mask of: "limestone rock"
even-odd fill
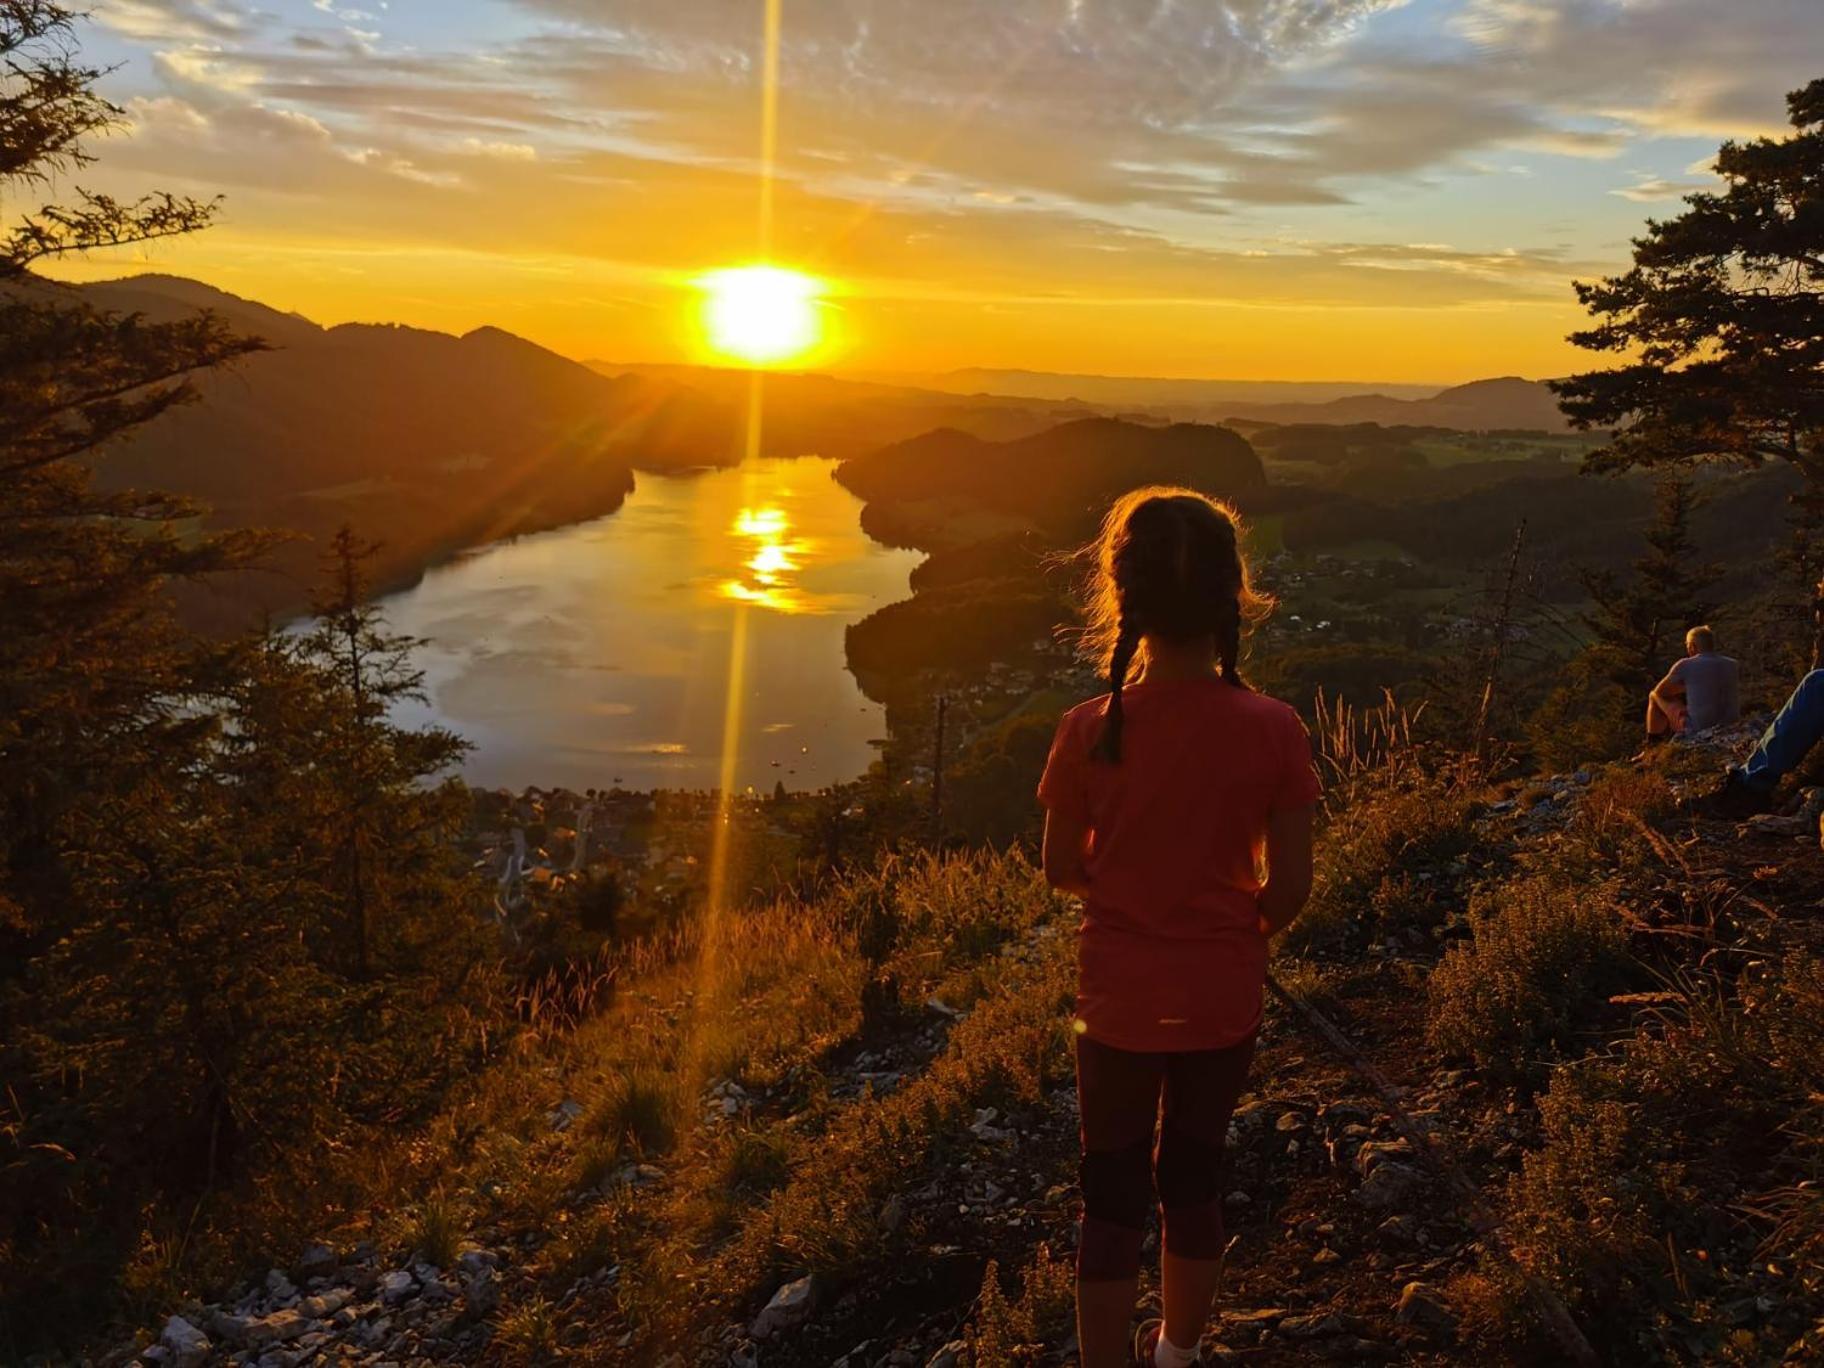
[[[1412,1281],[1403,1286],[1396,1308],[1396,1316],[1401,1322],[1436,1330],[1453,1329],[1457,1318],[1440,1290],[1433,1285],[1419,1281]]]
[[[322,1244],[312,1244],[300,1255],[293,1273],[299,1280],[326,1276],[334,1272],[339,1262],[335,1253],[330,1247]]]
[[[1289,1338],[1303,1340],[1324,1338],[1344,1333],[1348,1327],[1342,1316],[1334,1313],[1314,1313],[1284,1318],[1277,1326],[1278,1333]]]
[[[266,1316],[247,1321],[243,1335],[243,1342],[250,1348],[258,1348],[288,1342],[301,1336],[310,1328],[310,1321],[296,1309],[281,1309]]]
[[[492,1314],[499,1304],[500,1296],[499,1282],[493,1268],[481,1267],[471,1274],[463,1284],[463,1299],[470,1314],[477,1318],[482,1318]]]
[[[1357,1153],[1356,1161],[1359,1172],[1366,1178],[1381,1164],[1389,1160],[1405,1161],[1414,1157],[1413,1146],[1404,1136],[1390,1141],[1370,1141],[1363,1144]]]
[[[484,1269],[497,1269],[499,1265],[499,1257],[492,1251],[480,1248],[471,1248],[462,1251],[458,1259],[458,1267],[463,1274],[471,1276]]]
[[[207,1336],[183,1317],[174,1315],[167,1322],[161,1334],[160,1345],[166,1352],[166,1361],[178,1368],[198,1368],[208,1359],[212,1346]]]
[[[903,1199],[896,1194],[889,1197],[882,1206],[877,1218],[878,1227],[884,1234],[891,1234],[898,1230],[904,1219],[905,1212]]]
[[[764,1339],[776,1333],[797,1327],[808,1317],[816,1292],[814,1276],[808,1275],[779,1287],[750,1328],[750,1333],[757,1339]]]
[[[1425,1178],[1422,1172],[1410,1165],[1389,1158],[1377,1164],[1356,1193],[1357,1199],[1369,1208],[1377,1210],[1392,1210],[1409,1206],[1424,1186]]]

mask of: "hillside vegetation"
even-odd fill
[[[1051,525],[1079,526],[1119,493],[1140,483],[1178,484],[1221,494],[1263,486],[1265,475],[1252,448],[1237,434],[1224,428],[1189,423],[1157,427],[1108,418],[1084,418],[1014,441],[990,442],[956,430],[936,430],[842,463],[837,479],[867,502],[962,501]]]
[[[1677,798],[1712,757],[1488,784],[1436,753],[1364,742],[1326,740],[1332,780],[1315,906],[1282,946],[1275,975],[1336,1022],[1400,1090],[1397,1104],[1373,1090],[1285,1001],[1271,1001],[1259,1067],[1233,1128],[1227,1211],[1234,1240],[1214,1341],[1263,1362],[1563,1362],[1527,1279],[1553,1290],[1606,1362],[1800,1363],[1824,1348],[1816,1298],[1824,1291],[1824,1115],[1819,1112],[1824,937],[1810,918],[1789,916],[1824,889],[1816,852],[1692,819]],[[1068,1039],[1072,914],[1018,854],[901,855],[625,948],[603,963],[598,1006],[580,1018],[540,1010],[501,1034],[435,1120],[289,1178],[342,1195],[337,1222],[268,1231],[291,1296],[258,1263],[246,1296],[208,1309],[183,1302],[194,1276],[180,1258],[139,1271],[137,1286],[229,1346],[256,1341],[273,1317],[319,1350],[451,1362],[1043,1364],[1068,1362],[1075,1125]],[[1466,1174],[1498,1224],[1487,1230],[1441,1180],[1439,1163]],[[1431,1141],[1422,1154],[1398,1127],[1395,1107]]]

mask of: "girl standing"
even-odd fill
[[[1248,1073],[1261,1012],[1269,937],[1293,921],[1310,894],[1313,814],[1318,791],[1307,735],[1293,708],[1248,689],[1237,668],[1243,624],[1272,606],[1251,590],[1232,510],[1192,490],[1137,489],[1113,505],[1094,548],[1096,563],[1089,599],[1090,642],[1105,653],[1111,692],[1064,715],[1038,793],[1047,810],[1043,862],[1050,884],[1083,898],[1075,1036],[1081,1122],[1083,1213],[1078,1259],[1078,1323],[1082,1368],[1182,1368],[1194,1362],[1216,1289],[1224,1242],[1218,1169],[1228,1122]],[[1156,1194],[1161,1213],[1163,1321],[1150,1320],[1129,1340],[1146,1216]]]

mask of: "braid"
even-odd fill
[[[1241,629],[1241,611],[1239,598],[1225,600],[1219,611],[1214,636],[1223,680],[1240,689],[1247,687],[1239,671],[1238,663]]]
[[[1124,721],[1123,688],[1126,677],[1139,644],[1140,634],[1125,616],[1121,620],[1109,662],[1110,698],[1103,728],[1092,751],[1094,758],[1110,764],[1119,764],[1121,757],[1121,735]]]

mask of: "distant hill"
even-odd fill
[[[869,503],[960,500],[1043,524],[1078,523],[1123,491],[1144,483],[1178,483],[1215,493],[1238,493],[1263,487],[1266,479],[1259,457],[1245,439],[1227,428],[1196,424],[1144,425],[1112,418],[1083,418],[1013,441],[993,442],[953,429],[939,429],[843,463],[836,474],[839,481]]]
[[[301,534],[275,551],[270,574],[244,576],[226,589],[185,593],[185,607],[201,620],[231,625],[256,612],[286,613],[300,606],[317,571],[318,544],[343,521],[384,546],[375,571],[382,583],[407,582],[433,560],[476,542],[610,512],[631,492],[635,450],[659,460],[677,457],[649,431],[656,412],[645,385],[636,380],[613,380],[499,329],[483,328],[462,336],[391,325],[354,324],[328,328],[186,279],[152,275],[77,287],[76,293],[98,308],[172,319],[211,309],[238,332],[265,338],[274,348],[198,380],[200,402],[175,410],[108,452],[97,464],[97,479],[107,486],[167,489],[198,498],[210,507],[213,526],[261,525]]]
[[[1503,376],[1456,386],[1426,398],[1404,398],[1382,393],[1352,395],[1319,403],[1232,403],[1222,407],[1222,416],[1280,423],[1354,424],[1371,422],[1389,426],[1425,426],[1468,430],[1513,429],[1563,431],[1570,427],[1545,382]]]
[[[921,386],[960,393],[1074,401],[1103,408],[1132,409],[1135,415],[1203,422],[1243,419],[1280,423],[1354,424],[1363,422],[1482,431],[1493,429],[1564,431],[1569,427],[1545,383],[1505,376],[1453,386],[1324,382],[1270,382],[1078,375],[1014,370],[966,369],[915,378]]]
[[[965,368],[945,372],[899,377],[899,383],[960,394],[1016,396],[1078,402],[1106,408],[1158,409],[1164,411],[1200,411],[1216,405],[1299,402],[1316,403],[1371,392],[1407,399],[1424,399],[1441,391],[1442,385],[1385,384],[1350,381],[1253,381],[1093,375],[1011,369]]]
[[[304,316],[281,311],[196,281],[163,273],[150,273],[75,287],[89,303],[99,308],[125,313],[139,313],[154,321],[170,321],[189,316],[201,310],[211,310],[238,332],[261,337],[276,346],[291,345],[321,335],[324,329]]]
[[[845,458],[940,427],[953,427],[993,441],[1025,436],[1069,418],[1093,415],[1095,410],[1083,404],[990,395],[960,396],[900,385],[806,373],[778,371],[762,373],[763,447],[767,452]],[[586,364],[600,374],[641,379],[657,394],[675,395],[690,407],[707,440],[715,432],[738,444],[745,427],[754,373],[745,370],[685,365],[626,365],[594,359]]]

